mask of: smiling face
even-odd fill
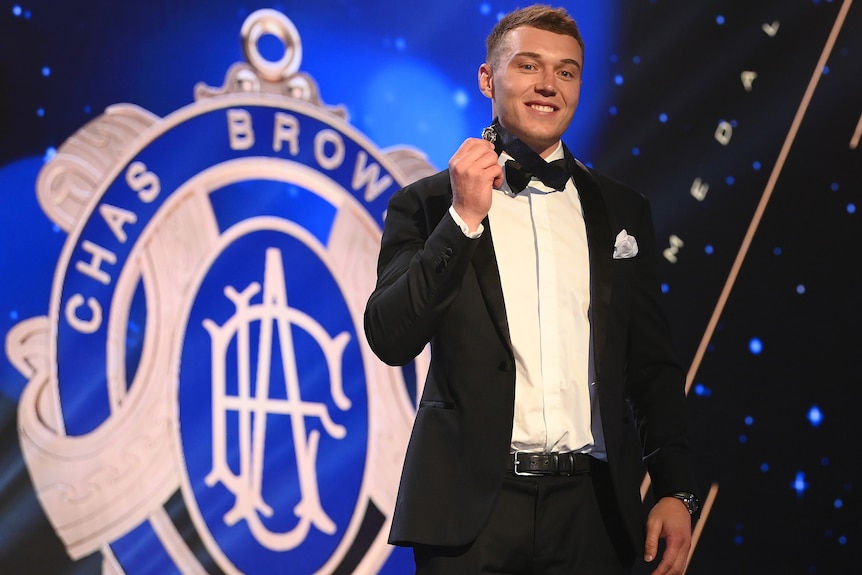
[[[523,25],[507,33],[494,62],[482,64],[479,70],[479,86],[484,95],[492,99],[493,113],[504,127],[544,157],[553,151],[573,118],[579,99],[583,61],[583,49],[573,37]]]

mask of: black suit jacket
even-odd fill
[[[500,489],[511,440],[515,386],[515,367],[493,239],[495,231],[485,219],[485,233],[477,240],[467,238],[447,213],[453,199],[447,170],[407,186],[392,196],[388,207],[378,265],[378,282],[365,311],[365,333],[374,352],[389,365],[403,365],[413,360],[430,340],[433,355],[408,447],[390,535],[390,543],[459,546],[473,541],[486,521]],[[645,461],[657,498],[678,491],[695,492],[684,392],[684,373],[675,358],[669,329],[659,303],[659,283],[656,276],[657,251],[648,200],[624,185],[579,164],[566,149],[567,162],[578,189],[586,221],[591,276],[591,312],[598,393],[614,493],[634,549],[642,549],[644,537],[643,509],[639,491]],[[614,239],[622,228],[637,239],[640,253],[630,259],[613,259]]]

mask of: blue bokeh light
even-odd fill
[[[816,428],[822,423],[823,419],[823,415],[820,409],[817,405],[813,405],[808,411],[807,418],[811,425]]]
[[[712,394],[712,390],[708,387],[701,383],[699,383],[694,386],[694,391],[697,396],[704,397],[710,397]]]
[[[760,339],[755,337],[750,340],[749,345],[749,349],[751,353],[755,355],[759,355],[763,350],[763,344]]]
[[[806,476],[804,472],[798,471],[792,484],[793,489],[796,491],[798,497],[802,497],[804,493],[809,487],[809,485],[806,481]]]
[[[469,105],[470,101],[470,97],[466,91],[462,89],[456,89],[454,96],[454,101],[456,106],[460,108],[465,108]]]

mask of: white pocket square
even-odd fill
[[[614,245],[613,259],[623,259],[635,257],[639,251],[635,237],[628,235],[624,228],[616,237]]]

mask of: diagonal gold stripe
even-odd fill
[[[699,540],[701,536],[707,520],[712,508],[718,492],[718,483],[713,483],[704,501],[699,519],[694,528],[691,545],[683,575],[685,574]]]
[[[685,393],[688,395],[706,350],[738,276],[739,271],[746,256],[785,163],[824,70],[826,62],[830,56],[853,0],[844,0],[823,49],[801,101],[757,207],[742,242],[736,257],[695,355],[686,377]],[[695,527],[689,559],[692,557],[709,512],[704,512]],[[641,497],[644,498],[651,482],[648,472],[641,485]],[[718,486],[713,483],[709,493],[709,508],[711,508]],[[862,128],[862,118],[860,118],[860,127],[857,132]]]
[[[850,144],[850,148],[855,150],[858,146],[861,138],[862,138],[862,116],[861,114],[854,133],[851,139]]]

